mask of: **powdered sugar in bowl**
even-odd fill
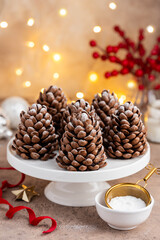
[[[107,207],[105,201],[105,197],[106,191],[104,191],[99,193],[98,193],[95,198],[96,207],[98,215],[106,222],[107,222],[109,226],[115,229],[122,230],[129,230],[135,228],[140,224],[146,221],[150,214],[153,206],[154,204],[154,200],[152,196],[151,197],[151,201],[149,205],[135,210],[123,210],[111,209]]]

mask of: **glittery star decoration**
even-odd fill
[[[36,188],[34,186],[28,187],[24,185],[22,185],[22,188],[17,190],[12,191],[12,193],[16,196],[16,200],[22,200],[26,202],[30,202],[33,197],[35,196],[39,196],[39,194],[33,190]]]

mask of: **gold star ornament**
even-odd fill
[[[33,197],[35,196],[39,196],[39,194],[33,190],[36,188],[34,186],[28,187],[24,185],[22,185],[22,188],[17,190],[12,191],[12,193],[16,196],[16,200],[22,200],[26,202],[30,202]]]

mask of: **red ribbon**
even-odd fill
[[[6,216],[10,219],[13,218],[14,214],[19,211],[25,209],[27,210],[29,217],[29,223],[34,226],[38,225],[43,219],[51,219],[52,223],[51,227],[46,231],[43,231],[43,233],[49,233],[55,230],[57,225],[57,222],[52,218],[48,216],[44,216],[36,217],[35,213],[34,212],[31,208],[24,206],[20,206],[14,207],[6,200],[2,198],[2,190],[6,188],[11,188],[19,186],[24,180],[25,178],[25,174],[21,173],[21,177],[20,181],[16,184],[10,184],[7,180],[3,181],[1,186],[0,189],[0,204],[5,204],[9,206],[9,210],[6,212]],[[1,168],[0,166],[0,170],[15,170],[15,169],[11,167],[7,168]]]

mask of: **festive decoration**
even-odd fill
[[[9,121],[5,115],[2,109],[0,107],[0,139],[3,138],[11,137],[12,136],[12,132],[9,128]]]
[[[52,218],[48,216],[44,216],[36,217],[35,213],[34,212],[31,208],[24,206],[19,206],[13,207],[6,199],[2,198],[3,189],[16,187],[20,185],[24,180],[25,178],[25,176],[22,172],[21,176],[22,174],[21,180],[16,184],[10,184],[7,180],[3,181],[1,186],[0,189],[0,204],[4,204],[9,206],[9,210],[6,212],[6,216],[10,219],[12,219],[15,213],[21,210],[26,209],[28,213],[29,217],[29,223],[34,226],[37,226],[42,220],[47,219],[51,219],[52,223],[51,227],[46,231],[43,231],[43,233],[50,233],[56,229],[57,224],[55,220],[55,219]],[[0,166],[0,170],[15,170],[15,169],[11,167],[7,168],[1,168]]]
[[[111,71],[111,72],[108,71],[104,74],[107,79],[113,76],[117,76],[119,74],[125,75],[130,73],[136,77],[139,86],[139,90],[150,89],[156,89],[154,90],[160,89],[160,83],[158,78],[160,71],[160,35],[157,39],[157,41],[150,52],[147,57],[146,51],[143,44],[144,36],[144,30],[142,29],[139,30],[138,42],[136,43],[132,40],[126,36],[126,34],[119,26],[115,26],[113,30],[118,33],[122,40],[115,46],[111,45],[106,46],[106,49],[102,49],[95,40],[90,40],[90,47],[96,47],[100,50],[93,52],[93,58],[98,59],[100,58],[103,62],[107,60],[120,66],[120,69]],[[119,58],[119,51],[125,49],[126,53],[123,58]],[[152,27],[152,31],[153,33],[153,28],[151,25],[149,29]]]
[[[27,100],[26,102],[23,98],[19,97],[11,97],[6,99],[2,102],[1,106],[10,122],[10,127],[14,129],[16,129],[20,121],[20,119],[19,117],[22,110],[25,111],[27,111],[28,105]]]
[[[71,115],[70,120],[65,127],[65,131],[62,137],[60,144],[59,156],[57,158],[57,162],[59,166],[66,169],[66,170],[73,171],[97,170],[102,167],[106,166],[106,156],[104,152],[104,148],[102,142],[102,137],[99,122],[96,118],[92,117],[88,112],[79,108],[77,112]]]
[[[12,191],[12,193],[16,196],[16,200],[22,200],[26,202],[30,202],[33,197],[35,196],[39,196],[39,194],[33,190],[36,188],[34,186],[28,187],[24,185],[22,185],[22,188],[17,190]]]
[[[109,123],[110,119],[110,115],[114,113],[117,108],[118,108],[119,104],[118,98],[117,98],[113,92],[112,94],[108,91],[110,90],[103,90],[101,94],[101,96],[98,94],[96,94],[94,100],[93,98],[92,104],[94,107],[97,114],[100,118],[100,125],[102,128],[103,130]]]
[[[47,107],[43,105],[43,106],[39,104],[33,104],[28,110],[27,112],[22,111],[20,116],[21,120],[18,130],[13,141],[13,145],[12,146],[13,150],[15,150],[18,155],[25,159],[37,159],[46,160],[53,157],[55,155],[54,152],[58,147],[58,135],[55,134],[55,129],[52,123],[52,117],[47,111]]]
[[[123,105],[119,106],[117,110],[115,112],[111,117],[110,125],[105,128],[104,139],[104,145],[108,154],[111,158],[122,158],[127,159],[135,157],[137,157],[145,152],[146,148],[146,132],[145,128],[141,119],[141,114],[139,109],[130,102],[127,102]]]
[[[63,132],[63,130],[61,128],[61,124],[62,116],[63,112],[67,105],[67,100],[63,92],[62,93],[62,89],[55,86],[51,86],[47,89],[44,89],[43,94],[41,91],[40,94],[39,99],[36,101],[39,103],[47,106],[48,111],[52,116],[53,121],[57,135],[58,133],[61,137],[61,135]]]

